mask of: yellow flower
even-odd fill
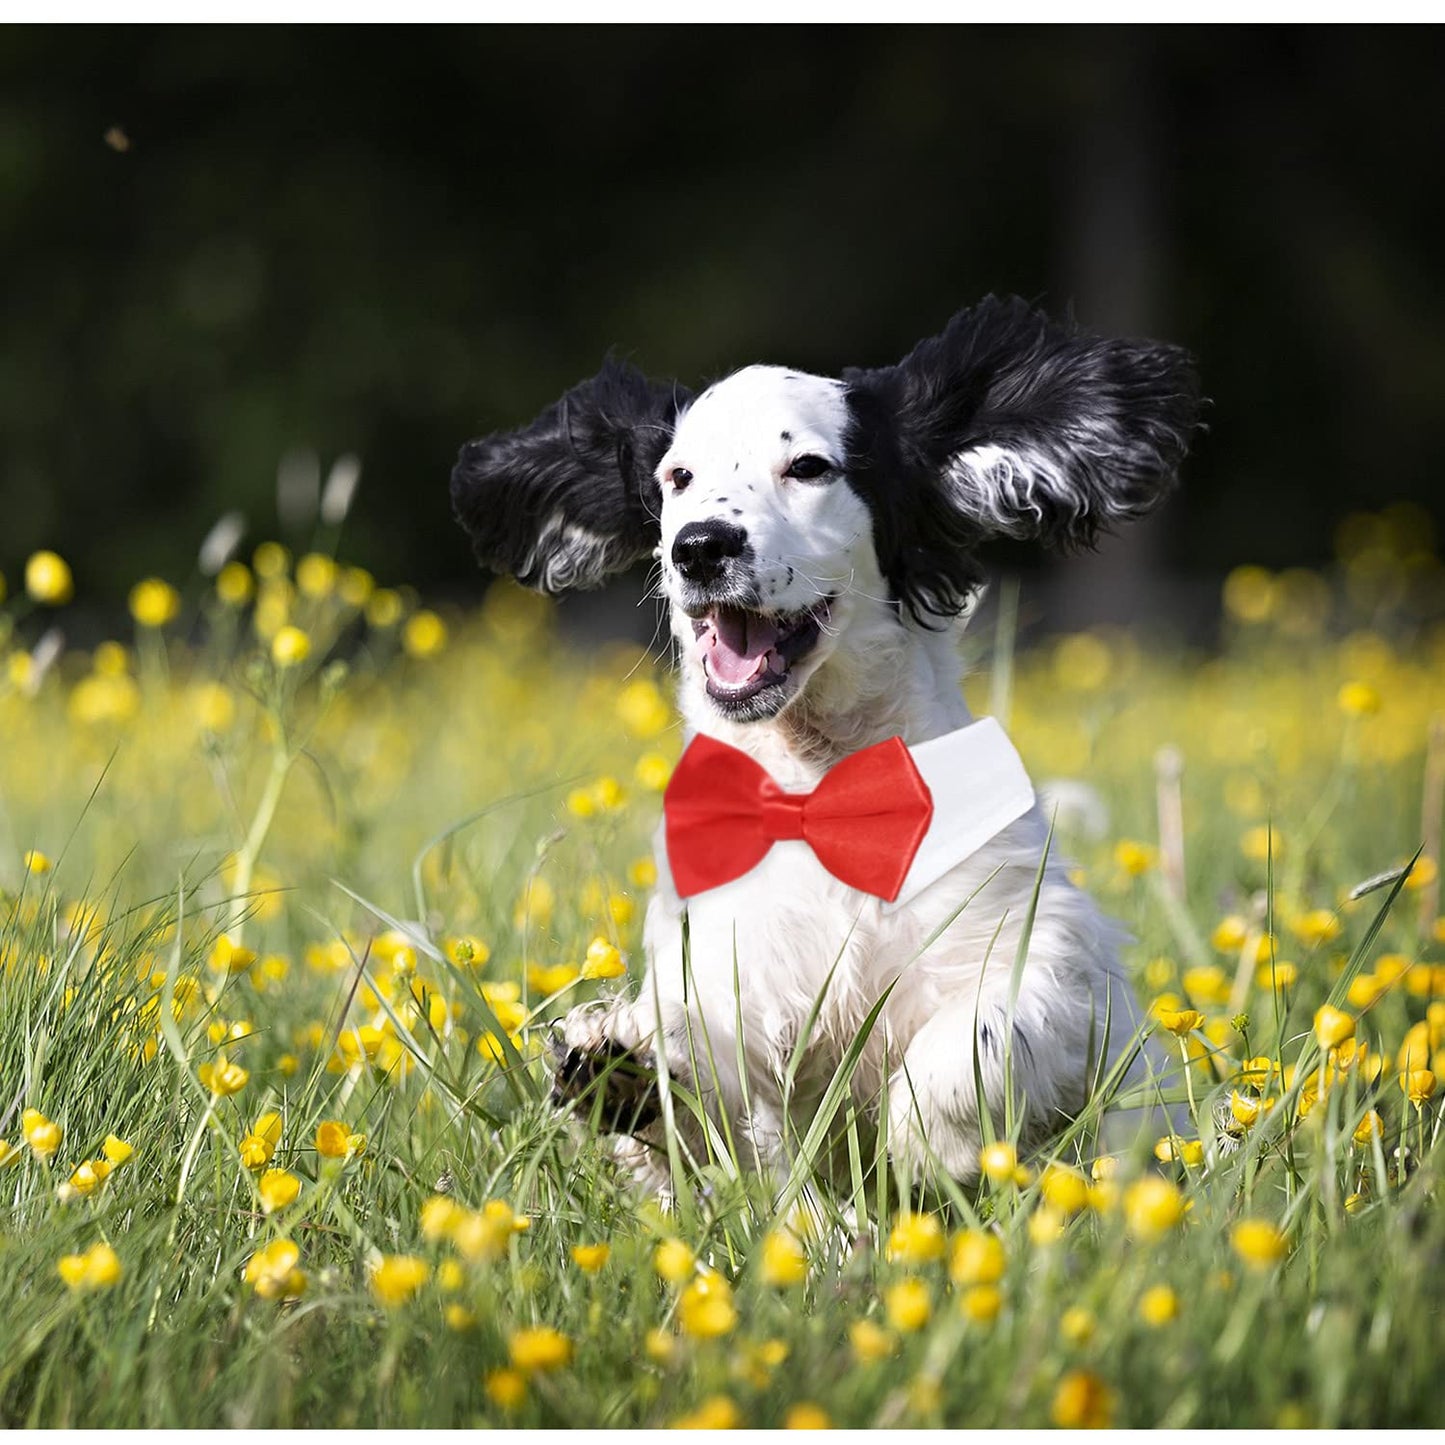
[[[1160,1009],[1156,1015],[1161,1026],[1175,1036],[1183,1036],[1198,1028],[1203,1023],[1204,1017],[1199,1011],[1191,1009],[1178,1010],[1168,1009]]]
[[[651,1328],[644,1337],[644,1353],[655,1363],[664,1364],[669,1362],[675,1354],[676,1348],[674,1337],[661,1328]]]
[[[226,605],[232,607],[243,607],[251,598],[254,592],[254,582],[250,571],[242,562],[232,561],[225,564],[216,576],[215,589],[218,597]]]
[[[1307,946],[1314,947],[1334,941],[1342,933],[1342,926],[1337,916],[1329,909],[1314,909],[1293,918],[1290,925],[1297,938]]]
[[[25,1109],[22,1115],[22,1135],[37,1158],[49,1159],[59,1148],[63,1135],[62,1128],[35,1109]]]
[[[1270,1221],[1257,1218],[1246,1218],[1237,1222],[1230,1231],[1230,1242],[1234,1251],[1249,1268],[1258,1272],[1268,1271],[1286,1255],[1288,1242],[1282,1232]]]
[[[327,1120],[319,1125],[316,1133],[315,1146],[318,1154],[327,1158],[345,1158],[361,1150],[365,1143],[365,1136],[353,1133],[343,1121]]]
[[[290,567],[291,558],[289,550],[283,545],[270,539],[257,545],[252,557],[252,565],[257,575],[266,579],[272,579],[284,575]]]
[[[639,786],[648,791],[659,793],[665,791],[674,767],[661,753],[650,752],[641,756],[637,761],[634,768],[634,777]]]
[[[0,1138],[0,1167],[10,1161],[19,1157],[20,1151],[6,1140]]]
[[[797,1402],[790,1406],[784,1417],[783,1428],[790,1430],[815,1430],[831,1428],[831,1419],[823,1408],[813,1402]]]
[[[1355,1020],[1344,1012],[1329,1005],[1322,1005],[1317,1011],[1314,1018],[1314,1033],[1321,1048],[1327,1050],[1335,1048],[1354,1036]]]
[[[1275,608],[1277,597],[1277,584],[1268,569],[1252,564],[1236,566],[1226,577],[1223,590],[1223,602],[1226,612],[1238,621],[1249,623],[1259,623],[1267,620]]]
[[[1117,865],[1130,877],[1140,877],[1157,864],[1157,849],[1131,840],[1122,840],[1114,847],[1114,858]]]
[[[589,944],[581,973],[583,980],[599,980],[616,978],[625,975],[626,969],[621,952],[605,938],[598,936]]]
[[[552,1327],[543,1325],[515,1330],[508,1339],[508,1352],[513,1367],[527,1374],[548,1372],[566,1366],[572,1358],[573,1347],[569,1338]]]
[[[894,1337],[870,1319],[859,1319],[848,1326],[848,1336],[854,1354],[859,1363],[875,1363],[890,1357],[895,1353],[896,1343]]]
[[[1297,983],[1299,975],[1298,967],[1293,961],[1277,960],[1273,962],[1266,961],[1257,965],[1255,976],[1255,985],[1264,990],[1287,989],[1292,987]]]
[[[561,963],[548,966],[529,962],[526,970],[529,987],[542,997],[549,997],[561,991],[579,978],[580,971],[575,964]]]
[[[22,865],[26,873],[32,875],[41,875],[51,871],[52,863],[48,856],[42,852],[33,849],[27,851],[22,857]]]
[[[1063,1376],[1056,1390],[1052,1404],[1051,1417],[1056,1426],[1066,1429],[1108,1429],[1112,1423],[1115,1404],[1115,1394],[1098,1375],[1088,1371],[1074,1370]]]
[[[732,1301],[732,1293],[727,1281],[717,1274],[703,1273],[687,1284],[679,1298],[678,1321],[683,1333],[700,1338],[715,1338],[730,1333],[737,1324],[738,1316]]]
[[[1089,1198],[1088,1183],[1078,1171],[1058,1164],[1050,1164],[1044,1170],[1040,1178],[1040,1190],[1042,1198],[1046,1204],[1063,1216],[1070,1217],[1080,1212],[1087,1206]]]
[[[338,572],[334,559],[321,553],[308,553],[298,560],[295,570],[296,585],[302,594],[313,599],[323,599],[335,589]]]
[[[514,1412],[525,1402],[527,1391],[526,1377],[516,1369],[504,1368],[490,1371],[484,1378],[484,1389],[490,1401],[504,1412]]]
[[[473,1311],[458,1303],[453,1302],[446,1305],[443,1311],[443,1318],[449,1329],[459,1333],[474,1329],[477,1323],[477,1316]]]
[[[1273,831],[1266,825],[1260,825],[1246,830],[1240,841],[1241,852],[1250,862],[1267,863],[1272,855],[1276,861],[1283,855],[1283,842],[1278,833]]]
[[[1203,1143],[1199,1140],[1187,1140],[1174,1136],[1164,1136],[1157,1141],[1153,1150],[1155,1158],[1162,1162],[1179,1162],[1191,1167],[1197,1166],[1203,1163],[1204,1157]]]
[[[282,1130],[282,1119],[280,1113],[268,1112],[258,1118],[251,1132],[241,1141],[240,1150],[243,1163],[248,1169],[258,1169],[269,1163],[280,1141]]]
[[[257,1186],[264,1212],[268,1215],[293,1203],[300,1193],[301,1181],[297,1176],[283,1169],[271,1169],[261,1175]]]
[[[132,616],[140,626],[159,629],[169,623],[180,613],[181,601],[179,593],[166,581],[156,578],[148,578],[136,584],[129,593],[128,605]]]
[[[995,1285],[975,1285],[965,1290],[959,1298],[959,1308],[964,1317],[974,1323],[984,1324],[992,1322],[1002,1309],[1003,1294]]]
[[[790,1230],[774,1228],[764,1236],[761,1251],[761,1275],[763,1282],[773,1287],[784,1288],[800,1284],[806,1280],[808,1271],[808,1259],[802,1244]]]
[[[1246,921],[1237,915],[1230,915],[1221,920],[1211,935],[1211,944],[1218,952],[1231,953],[1238,952],[1245,944],[1249,930]]]
[[[299,627],[289,624],[279,628],[271,641],[271,655],[276,666],[283,669],[302,664],[311,653],[311,641],[307,633]]]
[[[448,640],[448,632],[445,624],[435,612],[421,608],[407,620],[402,633],[402,646],[407,655],[417,659],[428,659],[437,655],[445,648]]]
[[[996,1235],[980,1230],[964,1230],[955,1235],[950,1252],[949,1273],[954,1284],[963,1287],[995,1283],[1003,1277],[1006,1266],[1006,1255],[1003,1245]]]
[[[212,970],[230,975],[238,975],[247,972],[255,962],[257,956],[254,950],[237,945],[226,935],[220,935],[213,946],[207,963]]]
[[[445,952],[450,960],[460,966],[482,969],[492,956],[488,945],[479,938],[471,935],[465,935],[460,937],[448,939],[445,944]]]
[[[1093,1338],[1097,1327],[1097,1320],[1091,1311],[1079,1306],[1073,1306],[1066,1310],[1060,1319],[1060,1333],[1068,1344],[1083,1345]]]
[[[261,1298],[269,1300],[297,1298],[305,1291],[307,1280],[305,1273],[297,1268],[299,1250],[295,1243],[286,1239],[277,1239],[254,1253],[248,1260],[243,1273],[243,1278]]]
[[[1371,685],[1362,681],[1349,681],[1341,687],[1337,696],[1338,707],[1347,715],[1359,717],[1376,714],[1380,709],[1382,700],[1378,691]]]
[[[1248,1087],[1264,1090],[1277,1071],[1277,1063],[1267,1056],[1257,1056],[1243,1062],[1240,1066],[1240,1081]]]
[[[1352,1136],[1354,1142],[1362,1146],[1368,1146],[1372,1139],[1382,1138],[1384,1127],[1383,1120],[1379,1112],[1371,1108],[1363,1117],[1354,1130]]]
[[[673,1424],[674,1429],[718,1430],[740,1428],[742,1418],[737,1406],[725,1396],[713,1396],[703,1402],[696,1411],[678,1418]]]
[[[68,1182],[70,1187],[75,1193],[85,1196],[96,1192],[104,1183],[111,1171],[111,1166],[106,1160],[97,1159],[83,1162],[74,1170]]]
[[[223,1057],[218,1057],[214,1062],[201,1065],[198,1070],[198,1076],[202,1084],[209,1088],[213,1095],[220,1097],[233,1095],[245,1086],[249,1079],[249,1070]]]
[[[668,1238],[658,1244],[653,1253],[653,1266],[657,1274],[670,1283],[680,1283],[692,1275],[695,1264],[695,1256],[688,1246],[676,1238]]]
[[[70,569],[63,559],[53,551],[43,550],[31,555],[26,564],[25,575],[26,591],[34,601],[44,605],[58,606],[68,602],[73,597],[73,579]]]
[[[425,1260],[410,1255],[383,1255],[373,1265],[370,1272],[370,1285],[373,1296],[386,1308],[395,1308],[408,1304],[426,1283],[430,1275],[430,1268]]]
[[[1434,1095],[1437,1085],[1436,1074],[1430,1069],[1416,1069],[1400,1075],[1400,1084],[1409,1102],[1420,1107]]]
[[[102,1241],[94,1244],[82,1254],[65,1255],[58,1261],[57,1271],[69,1289],[79,1292],[112,1288],[123,1277],[123,1267],[112,1246]]]
[[[625,685],[618,694],[616,706],[617,715],[633,735],[639,737],[651,737],[662,731],[671,720],[671,711],[659,688],[650,678],[639,678]]]
[[[236,711],[235,700],[230,690],[222,684],[211,682],[198,684],[192,692],[191,701],[192,713],[197,723],[206,731],[215,734],[225,733],[235,720]]]
[[[939,1220],[929,1212],[902,1215],[891,1231],[887,1247],[887,1256],[890,1261],[913,1266],[928,1264],[942,1258],[946,1248],[945,1234]]]
[[[922,1279],[911,1277],[894,1283],[885,1290],[883,1298],[885,1313],[890,1323],[896,1328],[906,1333],[915,1332],[927,1324],[931,1316],[931,1296],[927,1285]]]
[[[1131,1234],[1146,1239],[1161,1236],[1179,1225],[1185,1212],[1183,1196],[1175,1185],[1164,1179],[1152,1176],[1136,1181],[1125,1190],[1123,1204],[1127,1226]]]
[[[991,1181],[995,1183],[1013,1182],[1018,1172],[1018,1159],[1015,1147],[1010,1143],[999,1141],[984,1147],[980,1154],[980,1167],[984,1175]]]
[[[1230,1109],[1233,1119],[1244,1128],[1248,1128],[1258,1121],[1263,1105],[1262,1101],[1251,1096],[1241,1095],[1237,1090],[1231,1092]]]
[[[1179,1300],[1175,1291],[1168,1285],[1160,1284],[1147,1289],[1141,1297],[1138,1306],[1140,1316],[1150,1327],[1159,1327],[1176,1319],[1180,1312]]]
[[[590,1244],[579,1244],[571,1247],[570,1253],[573,1260],[584,1273],[593,1274],[599,1272],[606,1264],[610,1256],[610,1247],[606,1242]]]

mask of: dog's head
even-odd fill
[[[745,367],[694,397],[678,386],[654,384],[616,362],[569,392],[528,427],[465,445],[451,479],[454,507],[482,563],[548,591],[593,586],[642,557],[657,556],[687,677],[719,716],[740,722],[772,717],[836,671],[856,670],[860,651],[877,645],[881,630],[937,626],[962,612],[980,579],[977,549],[989,537],[1031,538],[1067,547],[1090,545],[1101,530],[1148,511],[1168,490],[1196,423],[1199,391],[1188,355],[1171,345],[1094,337],[1052,322],[1020,301],[990,299],[963,313],[894,366],[826,378],[770,366]]]

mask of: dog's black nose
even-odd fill
[[[741,555],[746,543],[746,530],[732,524],[715,520],[686,523],[678,532],[672,548],[672,561],[677,570],[688,581],[699,585],[713,582],[721,575],[726,561]]]

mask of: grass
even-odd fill
[[[1437,1419],[1443,1331],[1439,1075],[1445,1084],[1445,924],[1438,919],[1439,833],[1445,627],[1416,519],[1394,511],[1349,522],[1330,574],[1236,572],[1227,584],[1221,646],[1207,657],[1119,632],[1088,632],[1013,651],[1016,597],[994,635],[975,638],[969,700],[1002,710],[1034,777],[1088,780],[1061,808],[1055,842],[1134,939],[1127,958],[1167,1046],[1187,1059],[1193,1130],[1097,1161],[1088,1117],[1041,1157],[1013,1161],[1002,1117],[989,1182],[966,1192],[939,1180],[932,1213],[901,1212],[874,1101],[794,1068],[796,1166],[769,1191],[750,1169],[747,1140],[720,1126],[699,1158],[670,1133],[671,1214],[631,1193],[586,1121],[551,1107],[542,1025],[575,1002],[640,977],[640,926],[662,786],[681,743],[661,672],[628,647],[579,656],[555,637],[547,605],[502,586],[449,625],[353,570],[263,547],[250,571],[134,596],[135,637],[82,654],[44,642],[49,617],[24,593],[0,609],[0,1379],[0,1424],[11,1426],[926,1425],[1421,1425]],[[682,1080],[671,1078],[664,1111],[696,1110]]]

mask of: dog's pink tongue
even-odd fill
[[[777,641],[778,633],[776,625],[765,617],[738,609],[720,607],[708,618],[709,626],[701,641],[710,673],[717,681],[733,686],[745,684],[764,670],[769,652]]]

